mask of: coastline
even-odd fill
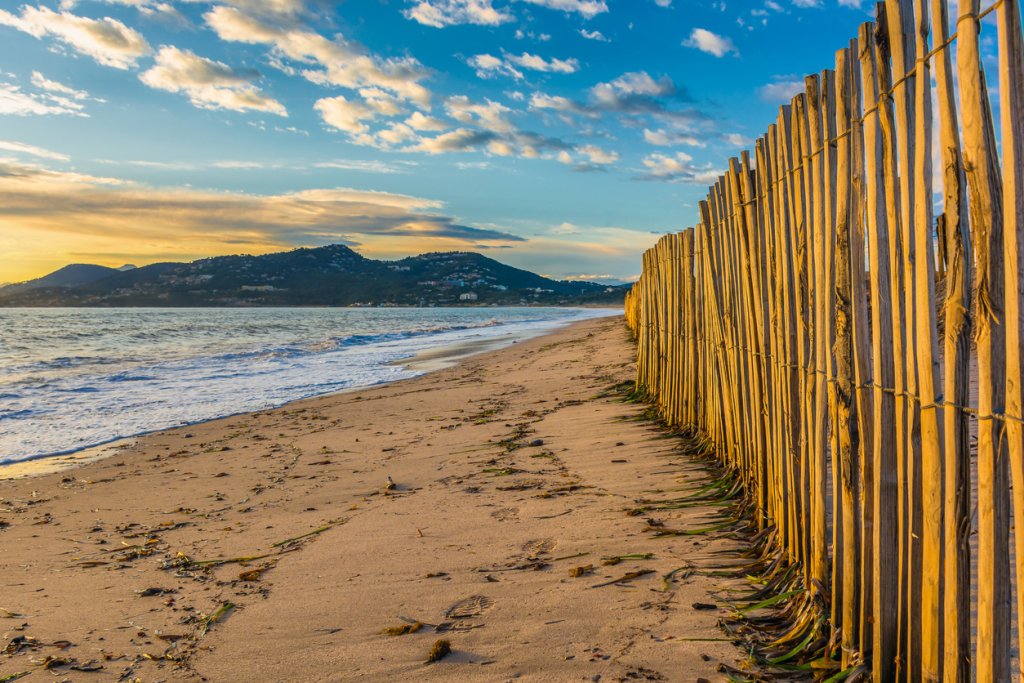
[[[513,344],[550,333],[579,321],[553,321],[543,327],[524,330],[508,331],[499,336],[485,336],[481,339],[472,339],[451,341],[430,349],[415,351],[409,356],[385,362],[384,366],[397,367],[417,373],[411,377],[356,385],[309,396],[302,396],[284,402],[255,409],[244,409],[207,418],[168,425],[135,433],[121,434],[100,442],[81,447],[49,453],[42,453],[16,461],[0,461],[0,480],[27,477],[61,471],[108,456],[118,450],[133,445],[137,439],[172,429],[189,427],[211,421],[241,416],[263,410],[283,408],[295,402],[343,393],[347,393],[417,377],[423,374],[450,367],[463,359],[477,354],[500,349]],[[599,306],[579,306],[585,308],[609,310]],[[621,313],[608,312],[608,317],[619,317]]]
[[[413,676],[418,680],[523,680],[718,679],[716,661],[735,662],[739,654],[715,626],[722,612],[689,607],[707,601],[724,580],[678,569],[713,561],[737,542],[715,534],[661,538],[645,532],[644,520],[622,513],[652,491],[678,491],[706,479],[701,465],[680,457],[676,442],[638,418],[644,407],[622,402],[617,389],[633,378],[632,349],[619,317],[579,322],[495,351],[465,356],[474,347],[412,362],[449,366],[398,382],[299,400],[275,408],[144,435],[134,445],[69,470],[0,482],[0,596],[0,629],[7,645],[24,636],[14,655],[0,658],[0,677],[29,670],[31,678],[50,675],[31,661],[57,657],[98,668],[73,680],[110,681],[136,676],[144,680],[186,681],[251,679],[288,681],[385,680]],[[659,518],[670,527],[706,527],[717,511],[698,507],[667,512]],[[435,665],[422,664],[433,641],[448,637],[455,653]],[[405,624],[404,618],[424,624],[413,634],[389,637],[381,631]],[[601,564],[604,556],[642,557],[612,565]]]

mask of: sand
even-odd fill
[[[639,499],[684,495],[708,479],[702,464],[683,453],[679,441],[639,418],[645,406],[622,401],[622,386],[633,377],[632,347],[620,318],[584,322],[501,350],[460,358],[457,364],[414,379],[144,436],[59,472],[0,481],[0,644],[0,678],[29,671],[25,680],[112,681],[507,681],[724,680],[715,667],[743,659],[716,626],[726,610],[694,608],[694,603],[716,603],[725,581],[690,571],[729,562],[722,554],[739,546],[724,533],[657,538],[648,528],[651,518],[671,529],[699,529],[715,524],[717,509],[700,507],[630,516]],[[453,653],[436,663],[424,663],[433,644],[448,639]],[[420,621],[416,632],[392,637],[383,630]],[[649,553],[652,557],[604,565],[604,557]],[[616,579],[645,569],[651,572],[614,584]]]

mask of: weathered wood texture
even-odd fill
[[[835,68],[810,76],[750,151],[730,160],[700,206],[696,227],[664,237],[644,255],[642,275],[626,299],[626,321],[637,337],[637,383],[673,426],[699,432],[744,489],[752,519],[776,553],[767,567],[796,591],[785,603],[790,626],[775,635],[778,647],[819,642],[823,676],[865,676],[877,681],[1003,681],[1022,678],[1013,670],[1013,615],[1024,612],[1024,560],[1024,534],[1017,534],[1011,562],[1012,518],[1024,514],[1024,40],[1019,0],[1000,0],[983,8],[980,0],[882,0],[875,21],[861,25],[857,38],[837,52]],[[998,73],[998,103],[989,94],[986,67]],[[976,369],[977,400],[970,404],[972,368]]]

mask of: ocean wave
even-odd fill
[[[161,429],[282,405],[294,400],[355,387],[368,386],[407,378],[420,373],[393,362],[429,350],[475,338],[513,338],[538,334],[573,320],[608,314],[593,310],[547,309],[387,309],[375,310],[317,309],[201,311],[184,310],[172,315],[161,312],[153,321],[129,309],[121,311],[85,311],[62,323],[108,331],[87,348],[47,348],[37,357],[0,358],[0,376],[20,367],[17,381],[6,381],[0,418],[0,463],[68,452]],[[121,315],[133,325],[153,325],[149,330],[130,330]],[[54,324],[24,319],[21,324],[31,332],[32,325]],[[159,334],[177,320],[180,324],[175,334]],[[4,331],[0,341],[20,342]],[[64,331],[67,338],[77,337],[74,330]]]

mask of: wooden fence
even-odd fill
[[[702,202],[697,226],[663,238],[643,256],[643,274],[627,298],[627,319],[638,340],[638,384],[656,402],[668,423],[698,430],[713,444],[718,459],[743,482],[747,500],[803,588],[793,620],[840,644],[842,670],[877,680],[1008,681],[1021,675],[1011,670],[1013,613],[1024,614],[1019,589],[1013,610],[1012,583],[1024,587],[1024,536],[1018,534],[1011,561],[1011,507],[1024,520],[1024,377],[1021,366],[1024,325],[1024,50],[1019,0],[1001,0],[983,10],[978,0],[959,0],[952,26],[946,1],[886,0],[853,40],[836,54],[835,67],[812,76],[750,151],[733,160]],[[990,93],[986,72],[998,72],[998,94]]]

